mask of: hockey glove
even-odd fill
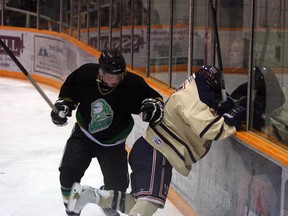
[[[243,96],[237,100],[236,104],[240,106],[245,107],[247,106],[247,96]]]
[[[217,111],[218,115],[224,114],[225,113],[232,109],[235,105],[235,103],[231,97],[227,96],[227,100],[222,102],[218,104]]]
[[[70,117],[71,115],[72,110],[76,108],[73,103],[60,99],[59,100],[58,99],[54,105],[55,107],[58,111],[58,113],[56,113],[53,111],[51,111],[51,115],[52,121],[55,125],[59,126],[63,126],[67,125],[67,116]]]
[[[241,123],[246,120],[246,109],[244,107],[236,105],[236,106],[229,111],[223,114],[224,119],[225,123],[229,125],[230,126],[235,126],[236,128],[236,130],[240,130],[241,126]]]
[[[266,119],[265,110],[265,106],[262,104],[265,102],[260,103],[259,101],[255,100],[253,104],[253,125],[255,125],[254,128],[258,128],[260,131],[260,128],[265,126],[265,117]],[[243,107],[247,107],[247,98],[245,95],[238,100],[236,104],[237,104]]]
[[[159,100],[152,98],[146,98],[142,103],[142,108],[141,106],[140,112],[142,112],[142,120],[146,122],[155,123],[159,122],[162,119],[163,115],[163,102]]]

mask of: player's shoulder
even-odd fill
[[[90,78],[90,76],[91,76],[95,77],[95,73],[96,74],[98,73],[100,68],[99,64],[93,63],[87,63],[85,64],[84,64],[79,67],[73,72],[77,77],[82,79],[83,78],[88,77],[86,78]]]
[[[126,78],[131,79],[139,79],[137,80],[144,79],[139,75],[131,72],[127,72]]]
[[[192,76],[191,76],[183,82],[174,92],[175,94],[178,93],[176,94],[181,94],[184,90],[184,92],[191,91],[192,88],[196,86],[194,77]]]
[[[99,72],[100,65],[93,63],[87,63],[85,64],[84,64],[79,67],[69,75],[69,78],[79,83],[88,83],[92,81],[96,80],[96,77]]]
[[[140,85],[138,84],[143,83],[145,82],[143,78],[144,77],[142,77],[139,75],[135,74],[131,72],[127,72],[127,74],[125,78],[126,83],[132,85]]]

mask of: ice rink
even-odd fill
[[[18,80],[0,77],[0,120],[1,120],[0,133],[0,216],[66,216],[60,192],[58,165],[59,165],[64,146],[75,121],[74,116],[68,120],[68,124],[64,127],[57,127],[51,122],[50,115],[51,109],[49,106],[29,81],[23,80]],[[103,185],[101,172],[96,160],[93,160],[82,181],[82,184],[88,184],[94,187],[99,187]],[[168,201],[164,209],[158,210],[155,215],[160,216],[182,216],[182,214]],[[81,216],[88,216],[103,215],[99,209],[95,204],[89,204],[83,210]],[[44,92],[50,99],[53,103],[57,100],[58,90],[45,85],[39,84]]]

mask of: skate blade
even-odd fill
[[[120,214],[115,210],[111,208],[106,207],[108,208],[101,208],[101,211],[107,216],[120,216]]]

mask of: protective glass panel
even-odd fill
[[[108,0],[100,0],[99,16],[100,16],[100,41],[99,48],[97,49],[101,50],[109,48],[109,28],[110,12],[109,14],[110,8],[110,1]]]
[[[70,35],[71,15],[72,12],[71,7],[71,1],[63,1],[63,6],[62,11],[63,15],[62,32]]]
[[[173,30],[172,53],[172,64],[171,85],[174,87],[178,87],[183,81],[187,79],[188,75],[187,70],[188,72],[188,62],[189,40],[189,4],[190,0],[180,0],[175,2],[173,10],[174,14],[173,19]]]
[[[256,8],[255,33],[255,37],[253,45],[253,70],[252,74],[251,103],[251,122],[250,127],[257,132],[261,132],[260,135],[277,144],[281,145],[283,144],[288,145],[288,121],[287,104],[285,100],[285,95],[287,95],[287,48],[287,31],[285,30],[287,27],[287,3],[282,0],[276,0],[270,1],[257,1]]]
[[[146,72],[147,60],[147,29],[148,9],[147,0],[134,0],[134,12],[133,21],[134,19],[133,26],[133,32],[131,32],[133,36],[131,39],[131,48],[133,57],[131,60],[134,62],[130,62],[133,64],[133,69],[134,69],[140,72],[145,73]],[[128,1],[128,8],[132,6],[132,1]],[[131,17],[131,19],[132,21],[132,19],[131,15],[127,17]],[[131,21],[128,21],[128,23],[130,22],[131,24]]]
[[[36,0],[32,1],[24,1],[10,0],[4,2],[5,6],[4,17],[4,25],[9,26],[23,27],[36,28],[37,24],[37,2]]]
[[[170,32],[169,34],[170,28],[169,26],[171,13],[170,10],[170,1],[164,0],[151,0],[151,19],[150,42],[150,76],[151,76],[168,84],[170,79],[169,78],[169,62]]]
[[[99,8],[101,8],[101,5],[100,5],[98,0],[90,0],[89,5],[89,11],[88,9],[89,17],[88,15],[89,23],[89,45],[97,49],[100,47],[99,42],[100,44],[99,36],[100,25],[99,12]]]
[[[84,43],[88,43],[88,20],[89,18],[88,9],[90,6],[87,1],[88,0],[83,0],[79,2],[78,7],[78,13],[79,19],[78,24],[79,28],[78,31],[80,35],[80,40],[84,42]]]
[[[248,75],[249,44],[250,36],[249,32],[251,30],[249,25],[251,22],[250,10],[251,8],[251,2],[239,0],[230,1],[228,0],[221,0],[217,6],[217,20],[221,53],[222,64],[224,73],[225,82],[225,86],[228,93],[236,100],[240,99],[242,97],[247,97]],[[219,59],[217,53],[217,45],[215,52],[216,53],[214,61],[216,66],[220,67]],[[213,23],[210,25],[213,26]]]
[[[59,21],[60,15],[60,9],[59,11],[60,5],[60,1],[58,0],[51,0],[47,1],[40,1],[39,10],[40,17],[39,18],[39,29],[43,29],[53,31],[59,31],[59,27],[60,25]],[[25,1],[26,3],[27,4],[35,2],[35,6],[37,1],[36,0],[34,1]]]

